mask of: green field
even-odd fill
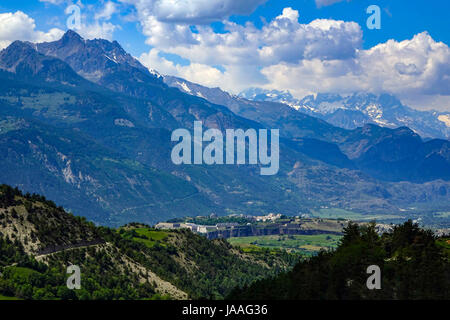
[[[7,301],[18,300],[22,300],[20,299],[15,297],[11,297],[5,296],[0,294],[0,301]]]
[[[147,228],[136,228],[131,231],[131,238],[136,241],[140,242],[144,244],[148,247],[150,248],[154,247],[157,243],[159,243],[168,237],[168,233],[166,232],[161,231],[157,231]],[[163,245],[165,244],[160,244]]]
[[[251,237],[231,238],[227,240],[233,245],[241,247],[245,251],[251,251],[259,248],[278,249],[282,249],[288,251],[302,253],[308,255],[313,255],[322,250],[329,250],[337,247],[341,236],[329,234],[322,234],[318,235],[284,235],[262,236]]]

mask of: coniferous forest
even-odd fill
[[[299,262],[291,271],[267,280],[258,281],[251,286],[237,289],[230,294],[229,298],[248,300],[256,299],[269,300],[324,300],[397,299],[401,300],[420,299],[450,299],[450,243],[449,238],[437,239],[431,231],[422,229],[411,221],[395,227],[392,233],[387,233],[380,236],[376,233],[374,224],[367,226],[361,226],[351,223],[345,229],[343,238],[339,247],[334,252],[322,252],[310,259]],[[367,266],[376,265],[381,268],[381,290],[368,290],[366,282],[370,275],[367,271]]]

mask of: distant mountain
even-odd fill
[[[427,142],[423,142],[420,136],[415,133],[407,127],[403,127],[396,129],[388,129],[369,124],[361,128],[355,129],[340,145],[342,150],[360,169],[374,177],[382,180],[395,181],[405,181],[423,182],[429,179],[433,180],[438,179],[450,180],[450,142],[447,140],[440,140],[436,139]],[[443,189],[442,192],[447,193]]]
[[[97,223],[116,226],[132,221],[152,223],[180,216],[239,213],[254,214],[277,212],[291,215],[323,208],[338,208],[367,213],[412,214],[449,209],[450,184],[445,173],[448,162],[446,141],[433,140],[426,143],[417,138],[387,128],[369,137],[362,132],[335,127],[325,121],[298,111],[282,103],[253,101],[230,95],[219,89],[211,89],[193,84],[181,79],[160,76],[157,72],[148,70],[123,50],[118,43],[104,40],[85,40],[70,30],[61,40],[36,45],[18,41],[0,53],[0,149],[2,153],[0,166],[7,169],[0,172],[0,181],[30,192],[39,192],[77,213],[88,217]],[[205,165],[175,166],[171,160],[171,132],[178,128],[192,129],[194,121],[200,120],[206,128],[228,129],[233,128],[279,128],[281,135],[279,175],[267,177],[260,175],[259,166],[211,166]],[[386,158],[390,147],[403,139],[414,141],[413,149],[400,148],[395,159]],[[389,174],[392,161],[396,161],[394,175]],[[371,158],[385,161],[371,164]],[[417,170],[425,166],[435,168],[431,170]],[[418,166],[410,165],[413,160]]]
[[[237,96],[244,98],[248,100],[259,101],[263,101],[276,102],[286,104],[294,107],[298,100],[293,97],[291,93],[287,90],[283,91],[275,90],[266,90],[258,88],[250,88],[242,92]]]
[[[281,103],[248,100],[237,96],[232,95],[218,88],[208,88],[177,77],[164,76],[165,83],[172,87],[178,88],[182,92],[203,98],[214,103],[223,105],[227,107],[236,114],[245,118],[253,120],[262,124],[267,127],[280,129],[280,133],[283,137],[291,139],[302,138],[308,138],[319,139],[329,141],[336,141],[347,134],[347,130],[336,127],[322,120],[297,111]]]
[[[340,150],[353,162],[340,160],[340,165],[349,168],[357,168],[375,178],[390,181],[411,181],[420,182],[438,179],[450,180],[450,158],[449,154],[450,142],[446,140],[434,140],[424,143],[419,135],[404,126],[397,129],[391,129],[364,123],[363,127],[352,130],[342,130],[316,118],[304,114],[302,108],[297,111],[285,104],[274,102],[266,100],[278,100],[282,95],[283,99],[293,98],[287,91],[278,97],[275,91],[267,91],[263,93],[257,89],[250,90],[244,95],[254,100],[248,100],[242,97],[231,95],[217,88],[210,89],[179,78],[165,76],[164,80],[167,84],[176,87],[185,92],[201,96],[213,102],[224,104],[236,113],[242,116],[259,122],[269,127],[280,128],[282,136],[295,140],[302,139],[302,145],[310,145],[306,150],[302,150],[305,154],[325,162],[336,165],[329,161],[342,157],[335,152]],[[319,95],[316,100],[331,101],[337,104],[342,98],[337,95]],[[395,100],[389,100],[389,96],[383,96],[384,105],[395,104]],[[329,104],[326,110],[331,111],[337,106]],[[323,140],[339,145],[328,145],[317,140]],[[304,138],[314,139],[305,144]],[[338,109],[338,112],[348,110]],[[321,106],[325,108],[325,103]]]
[[[450,113],[430,111],[419,111],[408,107],[402,104],[396,97],[386,94],[377,95],[366,93],[357,93],[347,96],[343,96],[336,94],[326,94],[320,93],[314,96],[310,95],[300,100],[295,98],[287,91],[267,90],[253,88],[242,92],[239,96],[250,100],[259,101],[263,101],[278,102],[286,104],[299,111],[322,119],[338,127],[349,129],[354,129],[370,123],[390,128],[405,127],[409,127],[424,138],[433,138],[450,139]]]

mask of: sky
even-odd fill
[[[297,98],[321,92],[348,94],[356,92],[389,93],[397,96],[404,103],[416,109],[450,111],[450,1],[406,0],[109,0],[101,1],[75,0],[0,0],[0,50],[16,39],[37,42],[58,40],[68,28],[73,29],[86,39],[101,38],[117,41],[146,66],[163,74],[178,76],[209,87],[218,87],[235,94],[252,87],[290,91]],[[368,10],[374,6],[379,9],[379,17],[376,11]],[[375,22],[379,22],[379,28],[371,28]],[[81,19],[76,19],[78,11]]]

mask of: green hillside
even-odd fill
[[[185,230],[161,232],[139,224],[131,224],[119,229],[98,227],[82,218],[67,213],[60,207],[38,195],[24,194],[17,189],[2,184],[0,191],[0,297],[14,297],[22,299],[75,299],[109,300],[114,299],[195,299],[206,298],[221,299],[230,293],[234,287],[249,284],[256,280],[275,275],[292,267],[297,261],[296,257],[280,251],[275,253],[262,251],[253,253],[246,253],[233,247],[224,240],[211,241]],[[67,277],[66,268],[72,264],[79,266],[81,270],[82,286],[81,290],[69,290],[66,286]]]

